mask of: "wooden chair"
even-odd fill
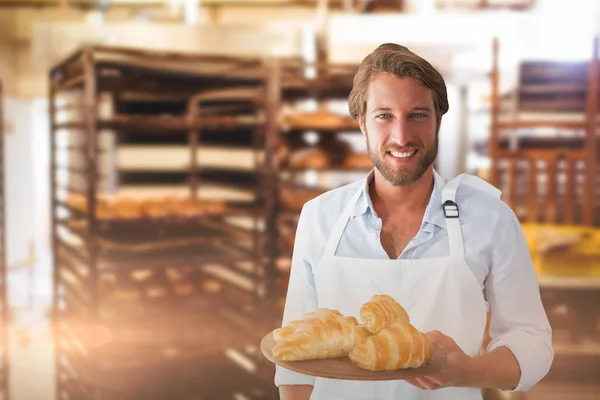
[[[598,148],[598,88],[599,80],[598,37],[594,42],[594,54],[591,61],[577,63],[525,62],[521,64],[519,82],[516,94],[516,115],[507,118],[501,111],[499,91],[498,42],[494,41],[493,52],[491,133],[489,143],[489,153],[491,160],[490,182],[503,191],[504,200],[510,205],[521,220],[530,223],[572,224],[592,226],[600,224],[600,181],[597,174],[600,152]],[[545,128],[562,134],[548,137],[530,134],[536,130]],[[528,113],[535,113],[535,117],[527,119],[522,116]]]

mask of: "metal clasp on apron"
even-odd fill
[[[448,200],[443,203],[443,208],[445,217],[448,218],[458,218],[459,216],[459,212],[458,205],[454,201]]]

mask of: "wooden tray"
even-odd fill
[[[276,342],[271,332],[264,337],[261,342],[261,350],[263,354],[268,360],[289,370],[313,376],[334,379],[357,380],[371,381],[384,380],[398,380],[419,377],[435,372],[442,368],[446,362],[446,353],[440,347],[435,346],[434,354],[431,360],[424,366],[417,368],[402,369],[393,371],[384,371],[374,372],[362,369],[357,366],[347,357],[333,359],[294,361],[283,361],[277,360],[273,357],[272,350]]]

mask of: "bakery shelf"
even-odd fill
[[[318,111],[316,112],[295,112],[285,116],[282,122],[282,131],[287,134],[311,131],[326,133],[345,132],[352,132],[361,131],[358,122],[351,117],[332,112],[324,111]]]
[[[98,71],[100,90],[114,90],[120,88],[150,96],[165,92],[165,97],[170,97],[168,94],[186,90],[190,95],[207,87],[231,86],[240,81],[250,83],[258,81],[261,77],[252,69],[261,64],[261,59],[224,56],[220,55],[188,54],[168,52],[143,51],[138,49],[109,46],[88,46],[72,53],[52,68],[51,73],[54,91],[65,82],[78,76],[86,76],[87,67],[92,63]],[[85,78],[79,86],[85,86]]]
[[[85,212],[71,205],[64,201],[58,200],[56,200],[56,205],[61,207],[63,208],[76,217],[80,218],[85,216]]]
[[[143,132],[144,135],[163,132],[164,133],[174,132],[185,133],[189,128],[189,121],[184,117],[158,116],[160,117],[146,116],[116,116],[112,119],[108,120],[98,120],[98,129],[103,130],[103,129],[112,130],[120,132]]]
[[[252,203],[257,199],[256,178],[252,171],[218,168],[204,168],[195,174],[191,174],[187,171],[169,171],[159,170],[137,171],[125,171],[119,170],[119,191],[131,193],[137,190],[149,192],[162,186],[165,191],[174,192],[183,187],[187,187],[188,192],[193,175],[198,183],[209,188],[203,190],[198,185],[194,189],[198,197],[208,200],[210,199],[222,202],[226,204],[233,202],[245,202]],[[223,188],[231,192],[231,196],[224,196],[222,190],[214,190],[215,187]],[[211,194],[208,198],[205,194]]]
[[[138,268],[142,265],[147,268],[164,268],[166,262],[173,265],[182,265],[182,266],[223,261],[228,262],[243,261],[251,259],[252,255],[248,252],[244,252],[230,248],[226,251],[223,249],[217,249],[219,242],[215,241],[208,246],[201,248],[195,244],[180,248],[153,251],[136,254],[129,251],[107,251],[99,257],[98,264],[99,271],[112,271],[120,269],[132,268]]]
[[[220,220],[218,216],[186,219],[145,220],[103,221],[98,222],[98,231],[96,235],[97,255],[99,272],[114,268],[134,268],[140,265],[151,268],[159,267],[167,261],[184,265],[196,262],[201,263],[205,262],[235,260],[245,260],[252,257],[251,252],[226,242],[232,238],[239,240],[252,238],[254,232],[245,230]],[[86,250],[83,246],[84,240],[80,240],[79,247],[59,238],[57,242],[58,255],[62,258],[66,255],[82,263],[90,262]],[[78,238],[86,237],[86,221],[77,224],[69,223],[66,228],[76,233]],[[234,214],[228,214],[229,219]],[[245,212],[251,213],[250,209]]]
[[[90,280],[89,272],[82,268],[81,267],[81,263],[74,261],[66,256],[66,257],[59,252],[57,255],[57,264],[61,266],[61,274],[63,270],[67,273],[71,275],[69,279],[73,280],[77,280],[81,282],[85,285],[89,286],[89,283],[85,283]]]
[[[202,126],[207,132],[217,132],[230,131],[235,132],[251,130],[259,127],[263,124],[258,121],[238,120],[240,121],[206,117],[194,124],[190,122],[186,117],[174,117],[162,116],[158,117],[148,116],[117,116],[112,119],[102,119],[97,122],[98,129],[103,130],[111,130],[117,133],[124,133],[133,134],[137,132],[144,135],[153,134],[183,134],[187,133],[189,129],[196,125]],[[82,121],[69,121],[71,122],[55,123],[52,128],[58,130],[83,130],[88,126]]]
[[[100,129],[107,129],[119,132],[125,132],[129,133],[138,131],[142,131],[146,134],[169,133],[185,133],[189,127],[187,120],[181,117],[151,117],[147,116],[141,117],[128,117],[122,116],[109,120],[110,119],[99,120],[96,126]],[[53,124],[53,129],[58,130],[84,130],[89,126],[83,121],[71,121]]]
[[[549,136],[528,136],[524,135],[513,138],[500,138],[498,145],[503,150],[508,149],[513,146],[517,147],[520,150],[541,150],[552,149],[561,150],[568,155],[574,150],[581,150],[583,153],[585,149],[585,138],[583,135],[563,136],[558,136],[553,137]]]
[[[85,195],[87,194],[86,188],[78,187],[74,185],[70,185],[56,184],[55,187],[56,190],[60,190],[65,192],[66,193]]]
[[[231,130],[205,130],[199,139],[199,143],[208,146],[224,147],[242,150],[246,148],[252,147],[256,129],[248,129],[244,128],[237,131]],[[155,148],[164,147],[168,149],[175,147],[189,147],[189,134],[158,135],[144,135],[137,133],[125,133],[119,134],[119,149],[122,146],[127,146],[143,148]]]
[[[67,274],[68,270],[62,268],[60,272],[63,283],[64,296],[70,299],[69,303],[72,307],[75,303],[80,307],[79,310],[84,312],[90,308],[92,303],[92,299],[90,293],[90,286],[87,282],[78,280]]]
[[[78,262],[86,264],[89,263],[89,258],[87,254],[87,249],[82,248],[59,237],[57,240],[57,250],[56,255],[59,257],[71,257],[69,258],[75,260]]]
[[[218,222],[219,218],[212,222],[208,219],[202,218],[181,218],[146,220],[128,220],[98,221],[98,229],[95,235],[97,244],[101,250],[127,251],[135,253],[188,246],[210,244],[213,239],[218,240],[232,233],[231,227]],[[61,238],[66,243],[75,241],[81,244],[91,241],[86,220],[58,222],[56,223],[64,228]]]
[[[250,304],[245,307],[241,308],[224,307],[219,310],[219,315],[233,324],[240,330],[249,332],[252,337],[253,344],[260,352],[260,342],[265,335],[272,330],[274,326],[281,326],[281,320],[283,315],[284,305],[284,300],[280,299],[264,305],[256,306]]]
[[[191,163],[191,155],[188,146],[133,146],[119,146],[116,155],[116,163],[118,168],[123,171],[188,171]],[[220,168],[245,171],[252,171],[255,167],[256,159],[260,159],[264,156],[253,149],[240,147],[232,148],[217,146],[204,146],[197,151],[198,166],[204,168]],[[233,158],[235,163],[228,162],[228,158]]]
[[[256,284],[254,279],[252,279],[254,274],[248,272],[236,267],[234,262],[228,265],[216,263],[212,264],[207,264],[203,266],[203,272],[208,276],[217,280],[232,289],[241,291],[245,293],[251,293],[256,290]]]
[[[346,100],[351,90],[353,82],[354,76],[358,68],[358,64],[343,64],[321,63],[310,64],[299,60],[284,60],[279,63],[281,80],[280,91],[280,98],[285,102],[305,99],[328,100]],[[314,77],[307,77],[307,72],[312,69],[314,73]]]
[[[520,121],[499,121],[497,125],[498,129],[508,129],[531,128],[541,128],[539,127],[548,128],[566,129],[575,130],[584,130],[587,126],[585,121],[579,122],[575,121],[571,121],[533,120],[524,120]]]
[[[360,128],[351,126],[343,127],[343,126],[335,128],[335,127],[308,126],[303,128],[295,127],[284,128],[283,131],[285,135],[292,136],[298,136],[303,135],[308,132],[326,135],[335,135],[341,133],[361,133]]]
[[[218,218],[225,214],[229,215],[229,210],[220,213],[212,215],[200,215],[196,216],[192,215],[169,215],[153,217],[142,217],[133,219],[101,219],[97,220],[98,228],[98,233],[107,239],[114,238],[124,244],[130,242],[170,238],[205,236],[212,234],[218,233],[218,229],[208,229],[209,221],[213,218]],[[78,234],[81,238],[87,235],[87,221],[82,219],[77,220],[71,219],[63,221],[57,221],[72,232]]]
[[[189,265],[182,267],[169,263],[167,267],[159,268],[116,269],[102,272],[96,300],[96,313],[89,312],[89,304],[83,304],[74,298],[57,311],[60,315],[59,323],[78,324],[85,322],[93,325],[106,324],[117,327],[137,327],[141,324],[159,323],[168,319],[186,319],[185,315],[206,312],[214,313],[221,307],[230,306],[236,308],[245,307],[254,303],[252,291],[229,285],[205,272],[202,266]],[[88,283],[84,281],[70,278],[71,287],[76,289]]]
[[[121,90],[134,92],[141,95],[146,94],[150,94],[159,92],[164,93],[166,97],[171,97],[188,98],[202,91],[212,88],[235,85],[245,82],[250,85],[257,84],[262,80],[261,76],[256,77],[232,76],[228,77],[213,73],[202,73],[180,74],[167,77],[161,72],[154,74],[150,73],[144,74],[143,79],[134,75],[136,71],[143,70],[148,71],[148,65],[141,65],[130,67],[126,67],[116,64],[111,65],[107,64],[99,65],[99,73],[102,74],[103,70],[118,69],[121,75],[118,77],[105,77],[100,80],[98,88],[101,91],[114,91]],[[153,83],[150,79],[156,79]]]
[[[243,240],[244,246],[229,246],[254,255],[246,261],[253,265],[250,270],[240,269],[238,263],[225,261],[211,265],[205,265],[205,272],[232,288],[258,293],[259,299],[268,296],[269,281],[272,276],[271,262],[267,256],[270,250],[269,244],[276,232],[264,228],[274,211],[273,202],[273,186],[268,182],[273,175],[273,156],[270,150],[275,140],[273,126],[276,120],[277,111],[273,107],[272,93],[276,88],[276,74],[270,74],[270,67],[265,65],[265,80],[259,85],[240,85],[209,90],[194,96],[189,100],[188,111],[191,119],[200,121],[190,130],[190,144],[192,148],[191,172],[190,183],[199,196],[206,195],[206,189],[217,184],[228,189],[243,190],[252,194],[249,204],[254,208],[254,214],[246,214],[244,218],[228,219],[221,221],[226,229],[232,233],[231,239]],[[212,118],[224,121],[243,121],[254,122],[252,129],[243,139],[239,137],[235,140],[226,141],[222,132],[218,132],[207,122]],[[212,198],[218,198],[219,194],[214,192]],[[241,237],[242,232],[250,241]],[[231,139],[234,134],[229,133]]]
[[[281,204],[281,212],[280,217],[283,219],[286,213],[291,216],[298,216],[298,212],[302,209],[303,205],[310,200],[320,195],[326,191],[326,188],[314,187],[306,187],[291,185],[282,185],[279,189],[279,200]]]
[[[199,179],[207,183],[216,184],[243,189],[251,189],[258,190],[261,183],[264,182],[258,174],[254,171],[242,171],[222,168],[202,167],[202,171],[197,174]]]
[[[334,81],[329,81],[322,79],[291,78],[283,82],[281,93],[283,99],[292,101],[307,98],[320,100],[331,99],[347,99],[352,87],[352,75],[348,75]]]

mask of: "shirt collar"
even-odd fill
[[[444,179],[434,170],[434,187],[424,215],[424,222],[432,224],[445,229],[446,227],[442,204],[442,190],[445,184]],[[359,189],[361,193],[353,207],[351,215],[353,217],[361,216],[368,211],[376,215],[369,192],[369,185],[372,183],[374,175],[374,170],[373,168],[364,179]]]

